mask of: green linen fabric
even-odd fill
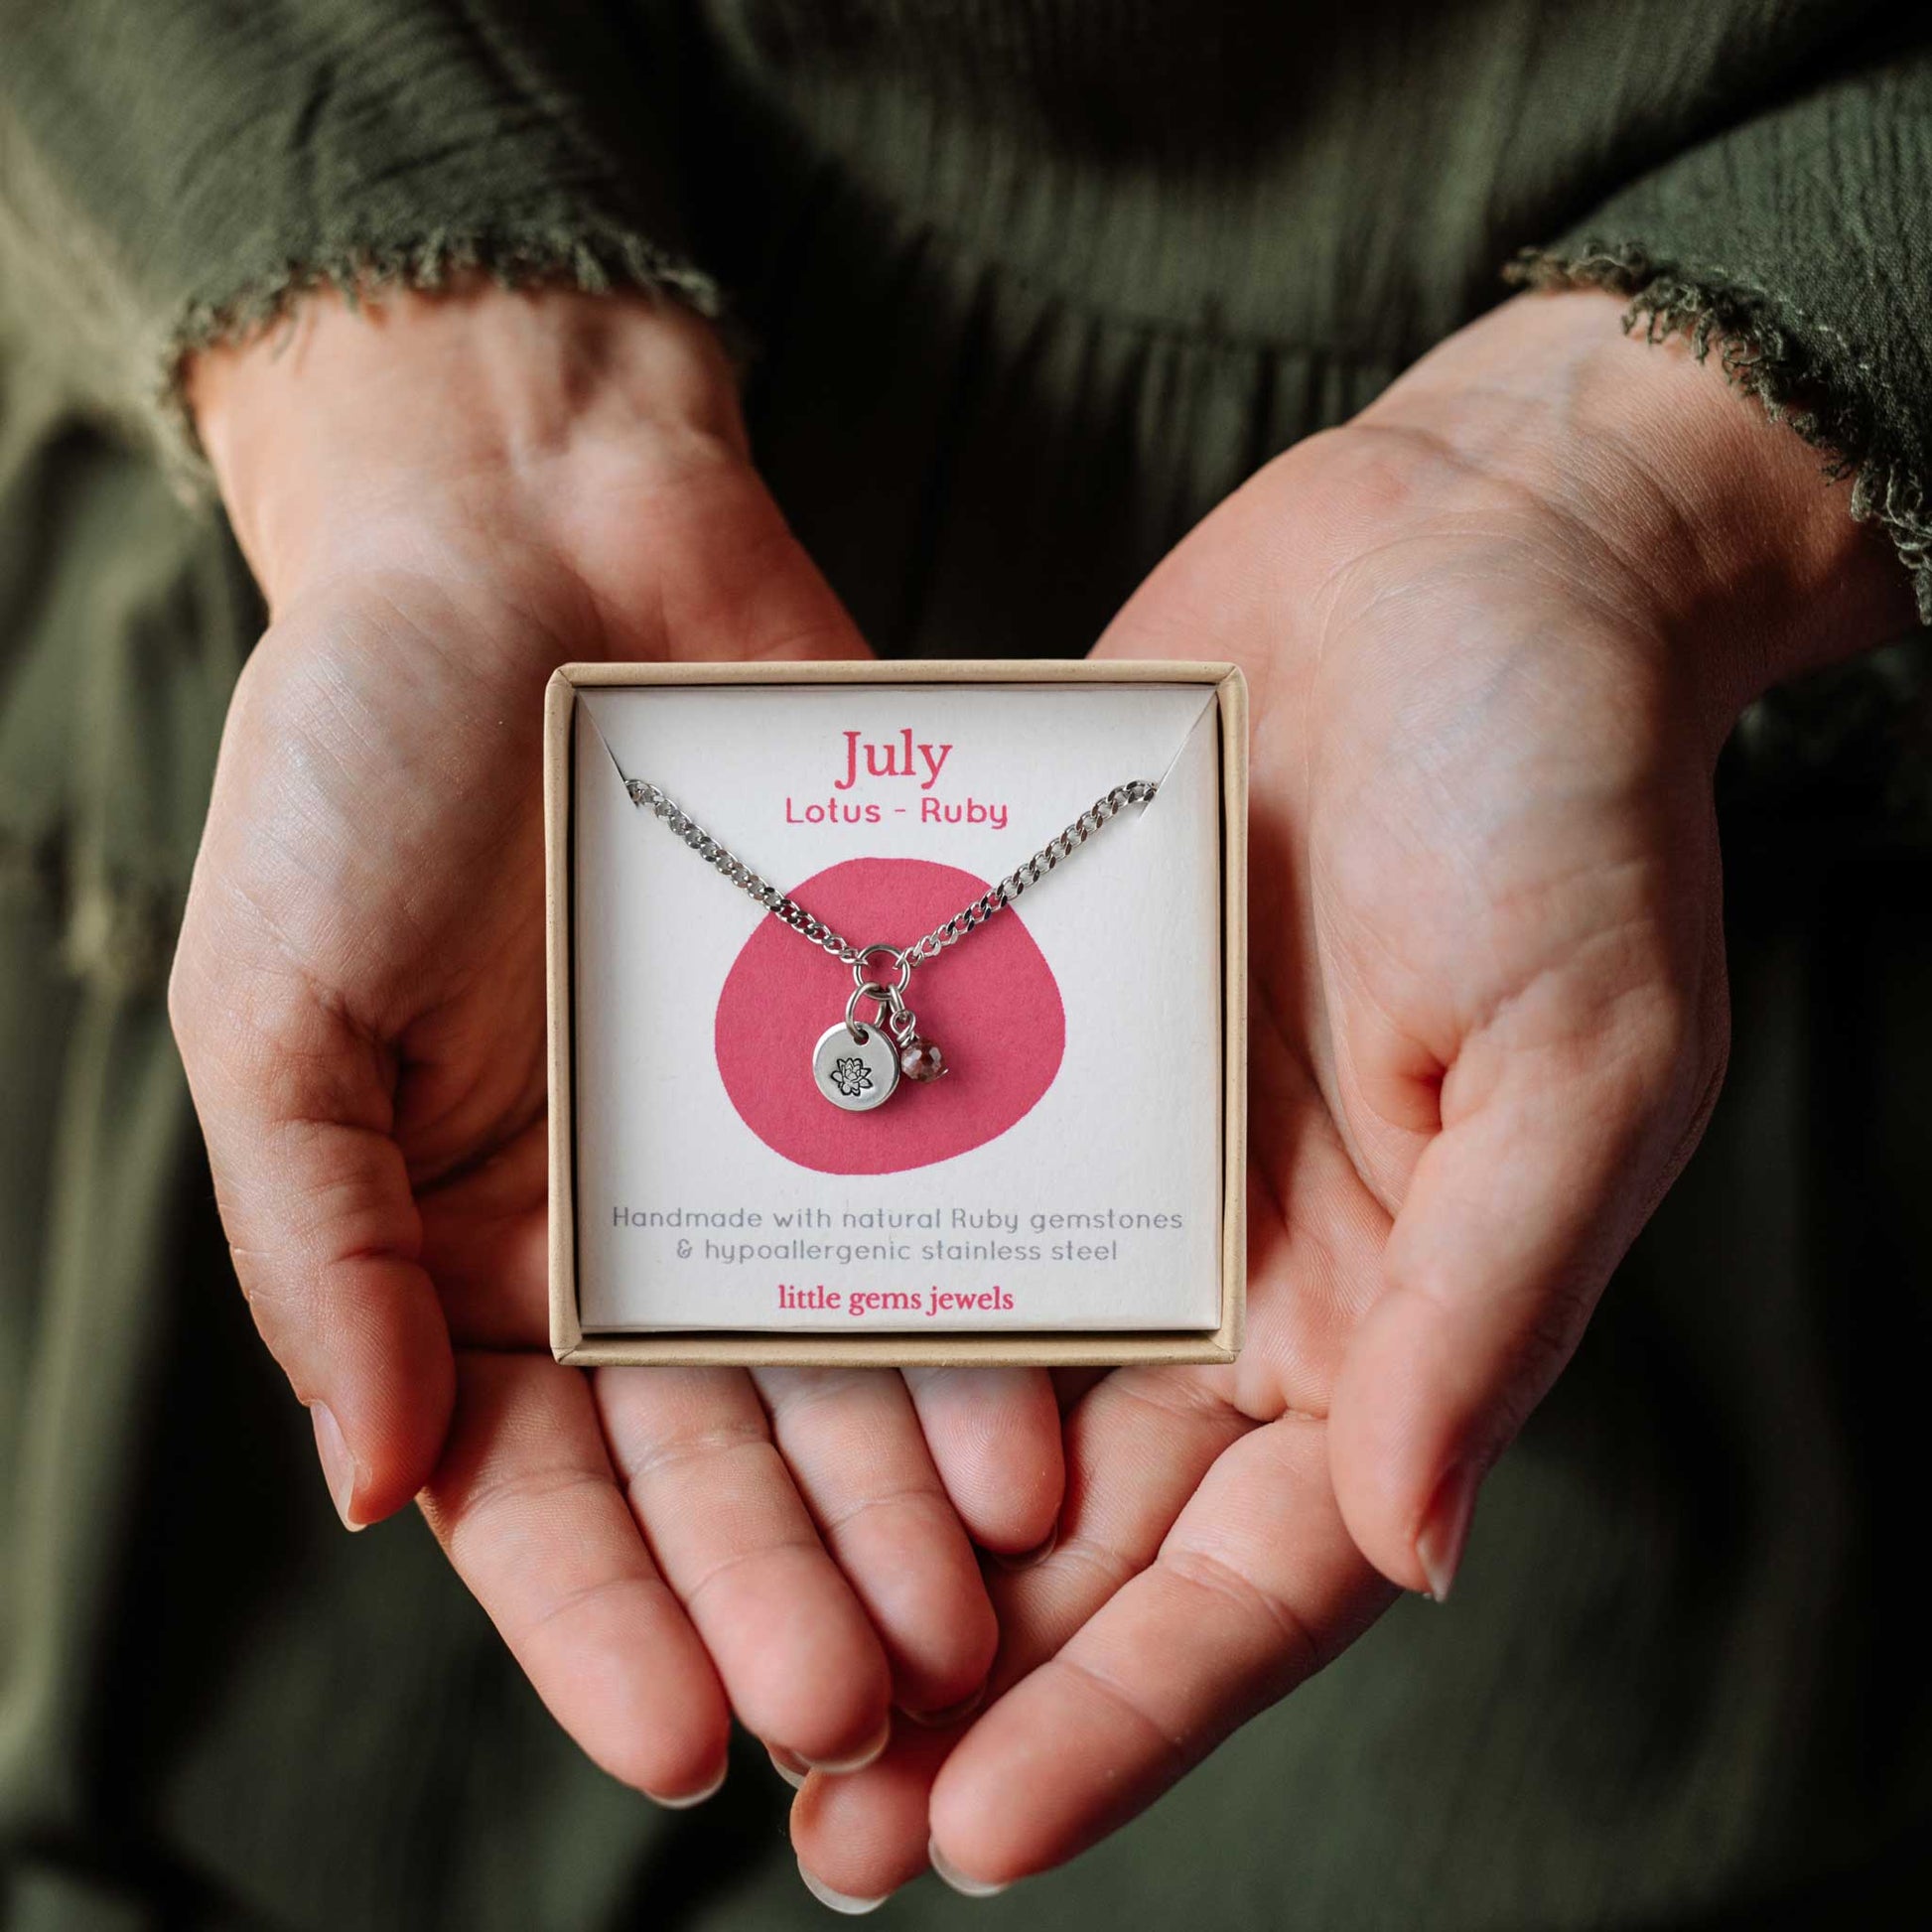
[[[163,402],[181,350],[258,323],[315,282],[370,276],[433,283],[456,268],[482,263],[513,279],[560,272],[592,287],[615,280],[662,282],[708,313],[717,291],[680,256],[671,161],[678,107],[662,9],[607,10],[588,0],[552,0],[539,30],[514,3],[390,5],[381,0],[279,0],[239,8],[219,0],[147,0],[136,14],[116,0],[8,0],[0,16],[6,59],[0,126],[8,230],[0,240],[10,279],[29,277],[44,340],[70,343],[65,370],[79,388],[133,416]]]
[[[1604,282],[1661,325],[1710,332],[1715,356],[1859,473],[1860,500],[1918,569],[1932,390],[1930,28],[1892,7],[1779,0],[1459,0],[1319,10],[1255,0],[716,0],[523,10],[503,0],[0,1],[0,1922],[29,1929],[776,1927],[820,1923],[784,1850],[782,1789],[749,1743],[711,1806],[672,1818],[605,1780],[559,1735],[412,1517],[349,1540],[333,1523],[301,1416],[255,1341],[229,1272],[160,996],[227,694],[262,613],[219,514],[180,483],[188,445],[170,393],[185,348],[269,316],[316,281],[430,281],[475,261],[508,278],[655,285],[731,320],[759,463],[800,534],[883,653],[1077,655],[1171,543],[1274,451],[1358,409],[1412,358],[1505,293],[1502,269]],[[1706,1145],[1621,1273],[1578,1364],[1491,1483],[1454,1604],[1403,1603],[1325,1677],[1250,1727],[1149,1817],[1059,1874],[978,1903],[922,1882],[889,1909],[903,1924],[1532,1929],[1909,1922],[1928,1877],[1932,1719],[1913,1607],[1890,1579],[1916,1545],[1917,1378],[1932,1328],[1924,1093],[1932,1077],[1932,730],[1923,647],[1908,642],[1757,708],[1723,772],[1737,1023],[1732,1077]]]
[[[1855,509],[1884,526],[1915,576],[1921,621],[1932,624],[1932,413],[1924,406],[1932,371],[1932,322],[1923,299],[1932,279],[1932,54],[1921,48],[1826,81],[1795,100],[1722,131],[1619,191],[1551,247],[1530,252],[1515,279],[1594,284],[1628,294],[1649,333],[1686,330],[1703,349],[1718,344],[1726,372],[1857,473]]]

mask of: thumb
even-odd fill
[[[390,1090],[379,1047],[297,976],[239,969],[220,948],[204,945],[188,924],[170,987],[170,1013],[209,1152],[217,1199],[236,1271],[258,1328],[312,1417],[324,1475],[340,1516],[353,1530],[386,1516],[414,1498],[440,1456],[454,1401],[454,1360],[442,1309],[418,1257],[422,1229],[403,1157],[389,1131]]]
[[[1345,1523],[1364,1554],[1397,1585],[1446,1597],[1467,1542],[1479,1483],[1571,1358],[1609,1275],[1696,1144],[1723,1074],[1725,1021],[1720,971],[1716,1012],[1697,1024],[1667,991],[1624,1001],[1586,1034],[1532,1046],[1471,1043],[1444,1083],[1444,1127],[1420,1157],[1384,1252],[1384,1292],[1352,1337],[1331,1398],[1329,1434],[1330,1472]]]

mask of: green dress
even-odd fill
[[[569,0],[529,15],[506,0],[0,0],[0,1922],[14,1929],[814,1926],[783,1838],[785,1792],[751,1745],[712,1805],[668,1816],[593,1771],[545,1716],[412,1515],[350,1540],[334,1524],[300,1413],[257,1343],[230,1275],[161,994],[228,689],[262,613],[204,483],[171,387],[183,350],[269,316],[318,278],[424,281],[479,261],[508,279],[660,286],[728,318],[759,464],[799,534],[884,654],[1079,654],[1161,554],[1267,456],[1349,413],[1519,277],[1600,281],[1658,328],[1684,328],[1846,468],[1932,603],[1932,29],[1910,9],[1823,0],[1363,1],[1319,10],[1259,0]],[[1924,653],[1910,641],[1754,709],[1723,772],[1736,1023],[1729,1086],[1703,1149],[1622,1271],[1576,1365],[1493,1480],[1453,1606],[1405,1601],[1324,1677],[1249,1727],[1149,1816],[1061,1872],[975,1903],[921,1880],[881,1923],[1478,1930],[1914,1923],[1932,1868],[1932,1699],[1906,1567],[1919,1552],[1922,1375],[1932,1337],[1932,779]]]

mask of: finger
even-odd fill
[[[999,1634],[975,1553],[939,1479],[902,1379],[893,1370],[762,1369],[752,1371],[778,1448],[826,1545],[863,1604],[892,1664],[895,1700],[911,1715],[929,1719],[978,1696],[992,1661]]]
[[[1054,1377],[1069,1408],[1063,1541],[1044,1562],[992,1583],[1004,1640],[991,1682],[996,1697],[1073,1638],[1117,1590],[1142,1574],[1210,1467],[1262,1418],[1316,1408],[1324,1399],[1343,1336],[1358,1318],[1388,1236],[1388,1217],[1363,1187],[1301,1064],[1265,1024],[1254,1034],[1256,1095],[1269,1101],[1250,1187],[1250,1337],[1238,1363],[1227,1369],[1115,1371],[1083,1392],[1068,1377]],[[820,1882],[860,1897],[897,1886],[924,1861],[927,1813],[919,1797],[945,1755],[931,1743],[901,1731],[882,1762],[853,1778],[808,1781],[792,1813],[793,1838],[803,1864]]]
[[[1662,999],[1625,1001],[1601,1030],[1529,1045],[1465,1050],[1444,1084],[1444,1129],[1419,1160],[1384,1255],[1384,1292],[1350,1341],[1331,1400],[1330,1461],[1341,1510],[1360,1547],[1388,1578],[1405,1587],[1447,1595],[1467,1539],[1479,1481],[1568,1361],[1609,1275],[1681,1163],[1708,1111],[1722,1059],[1688,1036],[1676,1008]]]
[[[549,1348],[546,1125],[540,1120],[480,1165],[419,1194],[423,1233],[422,1260],[435,1286],[457,1347]]]
[[[411,1499],[437,1465],[454,1400],[454,1368],[447,1327],[420,1254],[421,1227],[403,1158],[391,1137],[391,1074],[373,1040],[292,969],[237,966],[230,950],[200,944],[192,918],[170,985],[171,1017],[208,1148],[216,1196],[237,1276],[258,1328],[311,1415],[332,1499],[350,1528],[381,1519]]]
[[[889,1751],[873,1765],[851,1776],[810,1775],[793,1801],[788,1825],[801,1870],[817,1896],[829,1891],[849,1901],[881,1900],[927,1869],[930,1790],[943,1762],[965,1730],[963,1723],[942,1728],[898,1725]]]
[[[1053,1533],[1065,1485],[1060,1414],[1052,1381],[1042,1369],[906,1368],[902,1372],[931,1455],[951,1502],[972,1538],[985,1549],[1006,1554],[1030,1552],[1043,1545]]]
[[[1003,1637],[991,1688],[997,1694],[1066,1641],[1113,1590],[1152,1562],[1180,1509],[1220,1454],[1256,1425],[1227,1399],[1233,1385],[1226,1370],[1182,1371],[1136,1368],[1114,1371],[1084,1398],[1066,1420],[1066,1489],[1056,1545],[1044,1560],[994,1579],[992,1589]]]
[[[458,1573],[483,1604],[547,1707],[590,1756],[613,1776],[667,1803],[687,1803],[714,1788],[724,1773],[731,1723],[726,1697],[698,1635],[651,1561],[617,1483],[585,1376],[541,1357],[465,1351],[460,1360],[459,1396],[447,1455],[420,1499],[424,1514]]]
[[[998,1885],[1062,1863],[1135,1816],[1253,1715],[1285,1696],[1357,1635],[1392,1593],[1357,1552],[1332,1498],[1321,1424],[1290,1416],[1248,1436],[1219,1458],[1175,1523],[1153,1566],[1127,1583],[1052,1656],[980,1717],[940,1768],[930,1797],[934,1861],[974,1885]]]
[[[736,1369],[615,1368],[596,1371],[593,1385],[610,1451],[656,1561],[702,1637],[742,1722],[759,1738],[814,1765],[843,1765],[880,1748],[890,1722],[891,1678],[887,1657],[857,1597],[826,1550],[773,1443],[751,1379]]]
[[[1027,1569],[993,1577],[991,1588],[1003,1635],[989,1686],[995,1698],[1058,1649],[1125,1583],[1152,1562],[1172,1524],[1218,1456],[1254,1425],[1219,1397],[1220,1371],[1116,1370],[1083,1398],[1066,1422],[1067,1482],[1058,1543],[1049,1556]],[[891,1891],[926,1863],[927,1817],[922,1795],[960,1729],[933,1734],[901,1725],[881,1761],[849,1777],[809,1779],[791,1813],[792,1839],[802,1865],[823,1884],[847,1896],[870,1898]]]

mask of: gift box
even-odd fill
[[[1240,1345],[1245,1268],[1247,746],[1245,685],[1225,664],[1024,661],[565,665],[548,687],[545,743],[552,1350],[570,1363],[1113,1363],[1231,1360]]]

